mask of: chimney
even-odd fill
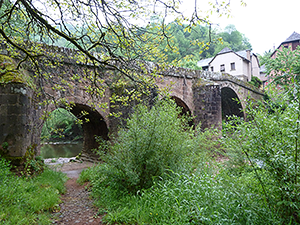
[[[250,49],[246,50],[247,54],[247,58],[250,62],[251,61],[250,50],[248,50]]]

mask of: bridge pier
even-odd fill
[[[19,83],[0,84],[0,154],[15,164],[21,164],[25,157],[31,155],[36,155],[38,150],[37,146],[39,145],[40,137],[33,135],[38,128],[37,118],[39,120],[39,109],[36,109],[33,103],[34,92],[30,88],[23,84]]]
[[[222,129],[222,114],[221,95],[220,86],[217,84],[203,84],[199,85],[199,81],[197,86],[197,82],[193,87],[194,111],[195,120],[195,124],[201,123],[201,128],[203,129],[213,127],[218,129]]]

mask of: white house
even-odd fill
[[[246,81],[251,81],[251,77],[254,76],[260,78],[260,70],[258,58],[256,55],[249,50],[245,50],[236,52],[232,51],[230,48],[226,47],[218,53],[215,57],[201,60],[196,64],[204,70],[207,70],[217,72],[222,72],[227,73],[240,79]]]

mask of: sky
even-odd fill
[[[272,50],[274,46],[276,48],[291,35],[294,31],[300,34],[300,26],[298,25],[300,17],[300,0],[244,0],[248,6],[245,7],[241,6],[240,0],[231,0],[231,18],[223,17],[220,18],[216,17],[212,17],[212,22],[217,23],[221,29],[226,27],[226,25],[231,24],[235,25],[236,29],[247,37],[252,46],[254,53],[263,55],[265,51]],[[203,2],[208,2],[208,0],[197,0]],[[183,0],[184,5],[186,0]]]

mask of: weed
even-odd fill
[[[50,217],[49,213],[57,208],[57,205],[60,201],[60,194],[65,192],[64,183],[66,179],[65,175],[50,170],[46,168],[43,172],[34,177],[18,177],[10,171],[10,167],[7,161],[0,158],[0,200],[0,224],[50,224]]]
[[[53,163],[57,162],[57,159],[51,159],[51,163]]]
[[[9,145],[7,142],[3,142],[2,144],[2,148],[5,149],[7,149]]]

